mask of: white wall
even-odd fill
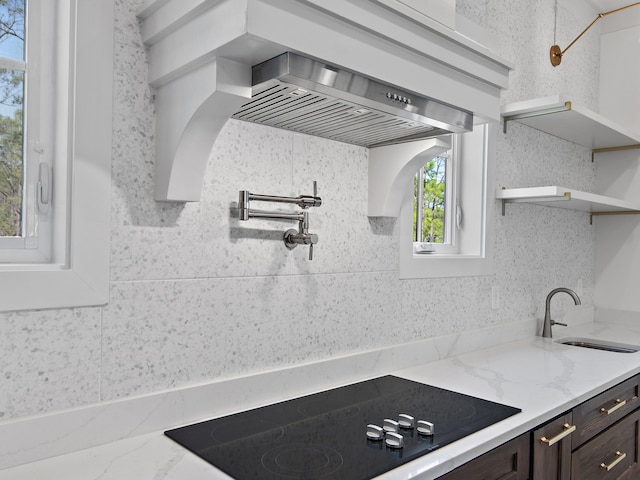
[[[394,222],[370,221],[367,217],[367,151],[361,148],[230,120],[212,150],[200,204],[160,204],[153,201],[154,101],[146,81],[147,67],[134,10],[142,0],[118,0],[115,32],[111,300],[107,307],[11,313],[0,316],[0,418],[7,419],[337,356],[403,342],[543,318],[545,295],[554,287],[583,285],[583,303],[591,304],[594,284],[594,232],[585,213],[525,205],[510,205],[504,218],[496,201],[495,230],[496,274],[488,277],[398,281],[397,228]],[[557,70],[548,63],[548,50],[553,39],[554,0],[458,1],[458,12],[493,32],[499,40],[499,54],[517,64],[503,101],[521,100],[571,89],[575,100],[595,109],[598,101],[598,32],[589,33]],[[586,149],[512,122],[508,135],[498,134],[495,185],[513,187],[555,183],[588,191],[595,187],[595,168]],[[229,213],[240,189],[284,195],[310,192],[312,181],[317,180],[324,205],[311,211],[311,230],[321,236],[311,263],[304,248],[287,251],[279,238],[286,225],[255,220],[241,224]],[[591,18],[560,7],[558,22],[565,36],[579,30]],[[500,290],[500,309],[491,309],[491,287]],[[558,313],[571,303],[569,297],[553,301]]]
[[[640,312],[640,297],[637,292],[640,281],[640,214],[616,217],[600,217],[596,223],[596,287],[594,301],[597,306]],[[613,30],[601,36],[600,113],[632,131],[640,133],[640,26],[622,25],[623,30]],[[640,203],[640,149],[620,152],[601,154],[597,156],[597,186],[600,193]],[[622,12],[619,17],[630,17]]]
[[[600,105],[600,113],[633,131],[640,132],[640,26],[635,26],[601,35]],[[621,16],[626,15],[622,11]],[[640,7],[635,9],[640,11]]]

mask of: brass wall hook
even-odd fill
[[[567,47],[563,50],[557,45],[553,45],[550,49],[550,58],[551,64],[555,67],[561,64],[564,53],[580,39],[597,21],[606,16],[626,9],[640,5],[640,1],[632,4],[621,7],[608,12],[600,13]]]

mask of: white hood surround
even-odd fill
[[[149,51],[149,83],[155,88],[157,113],[155,199],[161,201],[199,201],[204,172],[212,146],[219,132],[229,118],[251,98],[251,67],[288,50],[326,61],[471,112],[477,123],[500,120],[500,90],[507,88],[510,65],[479,44],[406,6],[397,0],[148,0],[138,12],[142,27],[143,40]]]

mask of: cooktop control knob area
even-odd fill
[[[419,434],[426,436],[433,436],[435,433],[435,428],[433,423],[427,421],[421,420],[420,419],[417,423],[417,430]]]
[[[368,424],[366,433],[368,440],[377,441],[385,440],[387,447],[394,449],[400,449],[404,447],[405,443],[405,435],[409,435],[406,440],[411,443],[414,436],[414,427],[420,436],[434,437],[435,429],[434,423],[424,420],[419,420],[416,422],[415,417],[409,414],[400,413],[397,421],[389,418],[385,418],[381,427],[374,424]]]
[[[411,429],[413,428],[415,424],[415,420],[413,416],[406,414],[399,414],[399,416],[398,423],[400,428],[407,429]]]
[[[383,426],[384,431],[386,432],[390,432],[397,433],[399,429],[399,422],[396,421],[391,419],[384,419]]]
[[[384,432],[383,428],[373,424],[369,424],[368,426],[367,424],[367,437],[372,440],[376,441],[381,440],[384,438]]]
[[[388,447],[396,449],[402,448],[404,445],[404,440],[403,436],[397,433],[387,432],[385,438],[385,442]]]

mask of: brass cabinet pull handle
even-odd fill
[[[539,440],[542,442],[548,444],[549,447],[566,437],[572,433],[577,429],[575,425],[572,426],[567,423],[563,424],[563,431],[554,437],[550,439],[543,437]]]
[[[616,453],[617,458],[612,462],[608,465],[604,463],[600,463],[600,468],[604,470],[609,471],[613,468],[619,463],[626,457],[626,453],[622,453],[618,450]]]
[[[612,407],[608,409],[604,408],[604,407],[600,409],[600,412],[609,415],[616,411],[618,409],[626,405],[626,400],[615,399],[615,405]]]

